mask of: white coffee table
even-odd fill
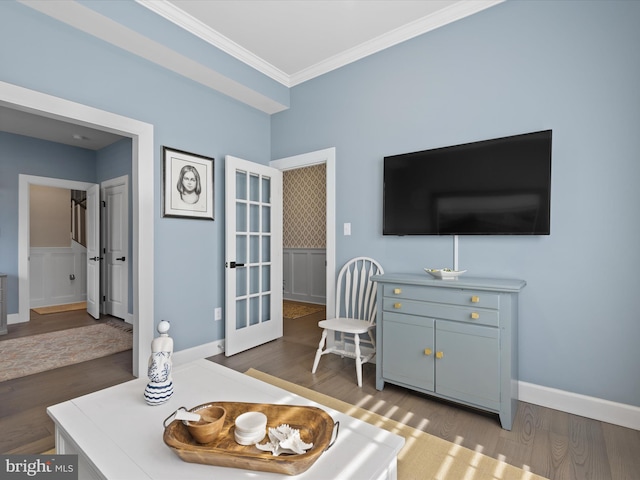
[[[395,479],[397,475],[397,456],[404,443],[404,438],[361,421],[261,381],[206,360],[198,360],[175,368],[173,372],[175,394],[166,404],[151,407],[144,402],[143,393],[148,379],[140,378],[47,408],[48,413],[55,423],[57,454],[78,454],[79,479],[141,480],[146,479],[226,479],[267,479],[284,478],[309,479]],[[211,401],[248,402],[319,406],[340,422],[339,435],[334,445],[328,450],[305,472],[294,477],[270,473],[189,463],[180,459],[163,441],[163,421],[181,406],[189,408]]]

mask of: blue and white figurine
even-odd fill
[[[152,352],[149,360],[148,373],[148,377],[150,381],[147,385],[144,392],[144,398],[149,405],[159,405],[164,403],[169,400],[173,393],[173,386],[171,374],[172,366],[173,339],[167,335],[171,324],[167,321],[163,320],[158,324],[157,330],[161,336],[155,338],[152,342],[151,347]]]

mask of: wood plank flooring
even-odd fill
[[[362,389],[356,386],[354,361],[333,355],[323,356],[315,376],[310,372],[320,335],[316,322],[325,316],[322,312],[285,322],[283,338],[230,357],[215,355],[210,360],[241,372],[253,368],[378,413],[440,437],[554,480],[637,480],[640,476],[640,432],[625,428],[522,402],[519,407],[512,431],[503,430],[496,415],[465,408],[387,384],[382,392],[375,390],[375,364],[364,364]],[[131,352],[61,369],[66,371],[45,373],[0,383],[0,452],[38,453],[53,447],[53,425],[45,414],[45,406],[131,379]],[[416,480],[421,479],[417,471]]]
[[[46,407],[132,379],[132,351],[128,350],[117,354],[0,383],[0,453],[34,454],[43,452],[54,448],[54,425],[46,412]],[[32,312],[30,322],[8,326],[8,334],[0,336],[0,349],[4,340],[95,324],[106,321],[110,316],[95,320],[84,311],[75,311],[56,314],[40,315]],[[0,356],[0,367],[3,360]]]
[[[502,430],[498,416],[455,405],[388,384],[380,393],[375,388],[375,364],[363,365],[363,388],[357,388],[354,361],[334,355],[322,356],[316,375],[310,373],[321,332],[316,322],[325,317],[320,313],[285,321],[283,338],[231,357],[217,355],[208,359],[241,372],[254,368],[283,379],[356,405],[492,457],[554,480],[640,480],[640,432],[527,403],[521,402],[511,431]],[[416,472],[416,480],[422,478]]]

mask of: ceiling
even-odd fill
[[[416,36],[495,5],[504,0],[218,0],[174,0],[170,1],[135,0],[141,5],[285,85],[293,86]],[[0,130],[90,149],[99,150],[123,137],[52,119],[41,117],[0,106]]]

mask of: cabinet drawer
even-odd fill
[[[473,290],[441,288],[428,288],[416,286],[410,286],[398,284],[384,284],[384,296],[387,297],[426,301],[464,306],[473,306],[481,308],[495,309],[499,309],[500,299],[500,295],[495,293]]]
[[[459,306],[437,303],[431,303],[427,302],[386,297],[383,298],[383,311],[388,312],[401,313],[432,318],[437,318],[490,326],[499,326],[499,312],[496,310]]]

